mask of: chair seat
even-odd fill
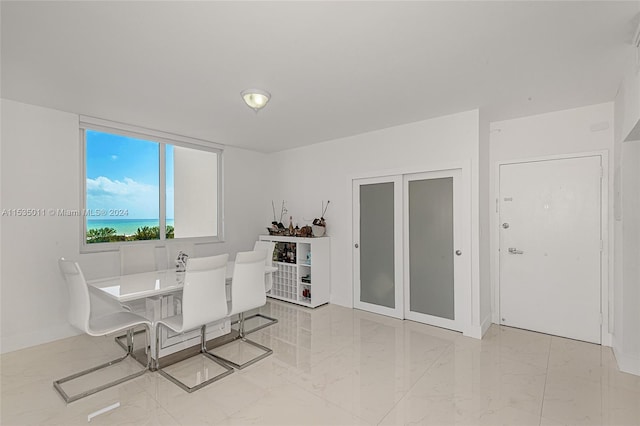
[[[150,326],[151,322],[139,315],[129,312],[123,311],[108,314],[95,318],[91,318],[89,322],[89,329],[88,334],[95,336],[101,336],[121,331],[140,325],[145,324]]]
[[[176,332],[183,332],[183,319],[183,315],[181,314],[170,317],[164,318],[162,320],[158,320],[155,324],[161,323]]]

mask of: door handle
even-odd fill
[[[511,254],[523,254],[523,252],[524,251],[518,250],[515,248],[508,248],[508,252]]]

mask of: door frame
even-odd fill
[[[463,252],[462,258],[466,260],[466,265],[460,269],[463,271],[461,278],[462,282],[468,283],[462,295],[462,306],[460,318],[460,324],[463,335],[478,338],[482,337],[475,332],[473,322],[474,302],[478,303],[478,297],[474,297],[474,285],[480,277],[474,276],[474,258],[479,254],[474,251],[472,246],[473,218],[472,211],[474,204],[472,186],[472,160],[420,166],[361,172],[348,175],[346,183],[349,197],[347,204],[347,211],[349,219],[348,235],[351,235],[350,245],[346,250],[348,263],[350,271],[350,294],[352,298],[351,307],[355,309],[355,274],[353,250],[354,238],[354,227],[353,192],[355,180],[399,175],[402,181],[402,176],[410,174],[437,172],[457,169],[461,169],[460,192],[463,225],[460,231],[461,239],[460,248]],[[404,218],[402,215],[402,225],[404,228]],[[402,284],[404,293],[404,278]],[[400,252],[404,258],[404,251]],[[402,269],[404,273],[404,260]]]
[[[490,233],[491,253],[492,301],[493,323],[501,325],[500,300],[500,258],[499,254],[500,246],[499,230],[500,222],[500,167],[504,165],[539,162],[545,161],[600,156],[602,169],[601,178],[601,235],[602,243],[600,273],[601,345],[610,347],[612,343],[613,319],[613,287],[609,285],[610,257],[609,258],[610,244],[609,237],[610,233],[609,214],[610,207],[608,202],[609,196],[609,150],[601,150],[566,154],[562,154],[507,160],[502,160],[494,162],[494,200],[495,206],[490,210],[493,217]]]

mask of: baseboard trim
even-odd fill
[[[462,332],[464,336],[473,338],[478,339],[482,339],[482,338],[488,330],[492,324],[492,315],[490,314],[485,317],[480,326],[475,325],[471,325]]]
[[[619,370],[623,372],[640,376],[640,357],[631,355],[628,355],[621,352],[614,347],[613,346],[613,350],[618,366]]]
[[[482,337],[482,331],[480,326],[477,326],[471,325],[463,331],[463,336],[472,338],[480,340]]]
[[[482,320],[481,329],[482,336],[484,336],[487,332],[493,323],[491,315],[487,315],[483,321]]]
[[[37,331],[16,333],[5,336],[3,335],[1,340],[0,351],[2,354],[15,351],[69,337],[80,334],[77,330],[73,329],[69,324],[62,324],[64,325],[52,326]]]

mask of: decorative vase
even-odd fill
[[[314,238],[315,237],[323,237],[326,231],[326,227],[324,226],[312,225],[312,230]]]

